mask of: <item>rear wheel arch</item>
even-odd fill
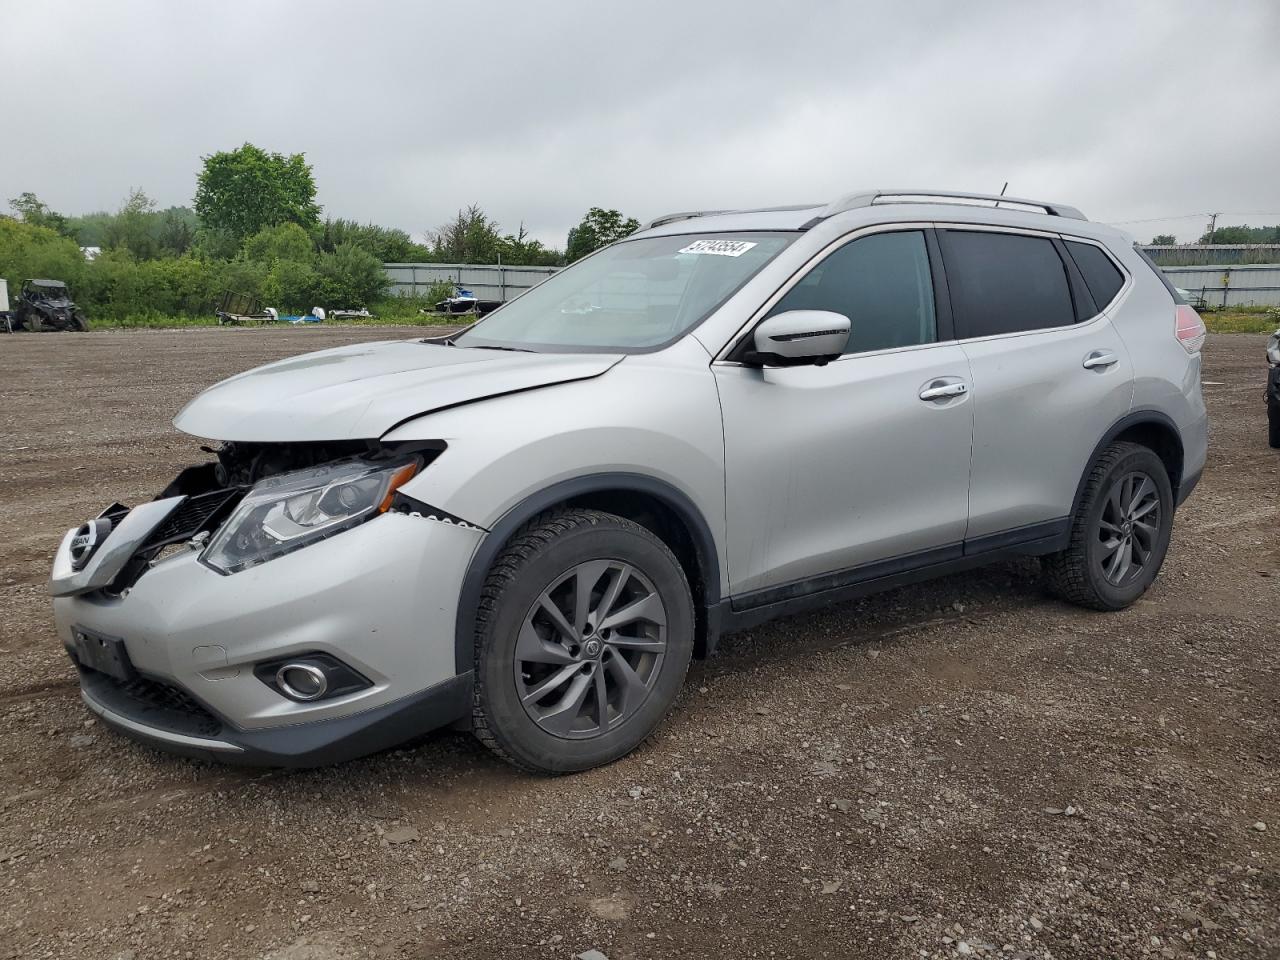
[[[472,557],[464,577],[459,600],[455,631],[455,663],[458,674],[472,671],[474,660],[476,616],[485,582],[492,565],[513,537],[530,521],[549,510],[564,507],[587,508],[622,516],[647,528],[662,540],[679,560],[693,595],[696,618],[695,652],[701,656],[713,650],[718,633],[718,621],[713,617],[720,601],[720,559],[710,527],[692,499],[669,483],[643,474],[611,473],[590,475],[562,481],[527,497],[495,523]]]
[[[1082,468],[1070,515],[1074,516],[1079,508],[1092,468],[1109,445],[1115,442],[1132,442],[1152,450],[1164,464],[1176,502],[1183,475],[1184,451],[1181,435],[1174,421],[1161,411],[1144,410],[1131,413],[1114,424],[1101,439]]]

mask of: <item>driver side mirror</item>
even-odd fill
[[[791,310],[768,317],[756,327],[753,337],[754,349],[743,354],[743,362],[752,366],[777,366],[822,365],[840,356],[846,348],[852,324],[848,317],[831,311],[811,310]]]

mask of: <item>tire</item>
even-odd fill
[[[70,329],[77,332],[87,332],[88,328],[87,321],[83,313],[76,311],[73,316]]]
[[[1268,443],[1271,448],[1280,449],[1280,397],[1269,400],[1267,408],[1268,414]]]
[[[549,774],[576,772],[611,762],[632,751],[654,731],[672,706],[686,675],[694,644],[694,609],[689,586],[678,560],[658,537],[633,521],[595,510],[563,509],[541,514],[517,533],[495,562],[484,585],[477,613],[472,727],[476,736],[499,756],[525,771]],[[579,583],[585,584],[586,605],[578,606]]]
[[[1108,445],[1089,470],[1080,502],[1072,521],[1068,548],[1043,559],[1048,589],[1062,600],[1097,610],[1114,611],[1130,606],[1152,585],[1168,550],[1174,511],[1172,488],[1164,463],[1148,448],[1131,442],[1119,442]]]

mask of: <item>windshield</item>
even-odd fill
[[[698,324],[793,240],[793,233],[727,233],[656,237],[619,242],[561,271],[498,310],[454,339],[462,347],[500,346],[553,352],[597,350],[633,352],[667,345]]]

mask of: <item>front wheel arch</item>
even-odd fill
[[[718,619],[713,616],[721,599],[720,557],[709,523],[691,499],[672,484],[649,475],[630,473],[599,473],[565,480],[530,495],[503,515],[481,542],[467,568],[460,593],[455,628],[455,663],[458,674],[473,670],[476,617],[483,588],[491,567],[513,536],[534,517],[549,510],[569,505],[599,507],[641,523],[625,506],[629,503],[636,509],[655,504],[660,506],[666,517],[678,521],[688,546],[670,542],[662,530],[653,530],[681,560],[695,600],[697,653],[706,654],[714,648],[719,630]]]

